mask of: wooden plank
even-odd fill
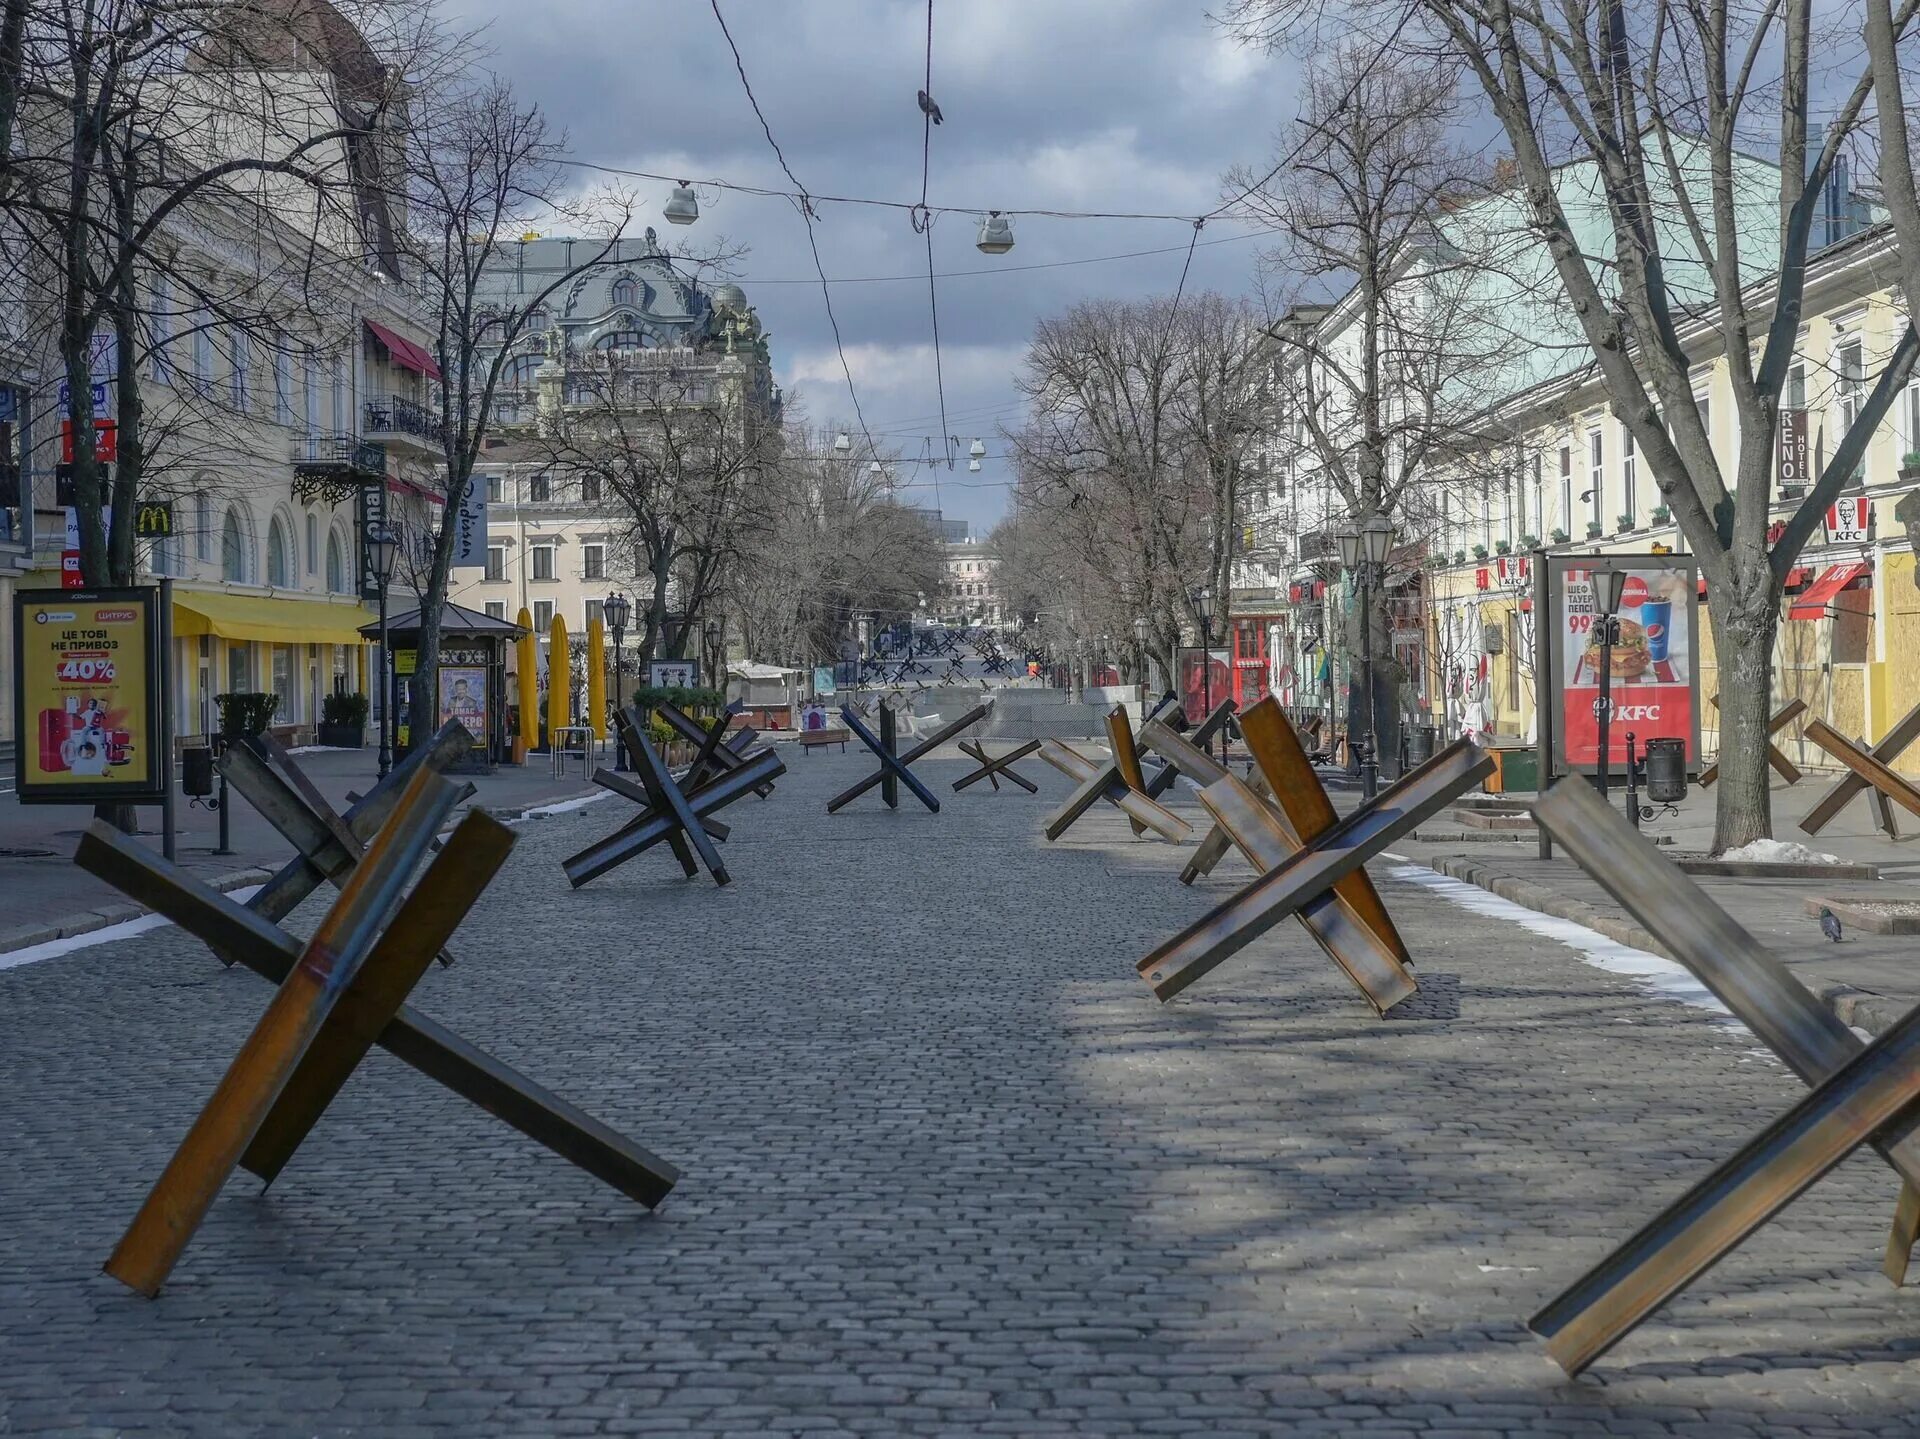
[[[1299,845],[1307,845],[1333,828],[1339,818],[1304,748],[1280,705],[1270,696],[1250,707],[1241,717],[1242,735],[1273,795],[1274,805]],[[1410,953],[1368,874],[1359,869],[1335,886],[1335,894],[1357,923],[1371,931],[1401,966],[1411,966]]]
[[[1896,1116],[1920,1107],[1920,1007],[1915,1008],[1604,1260],[1529,1320],[1529,1327],[1546,1340],[1550,1355],[1571,1375],[1578,1374],[1681,1289],[1698,1277]]]
[[[454,786],[423,767],[404,792],[397,812],[343,886],[337,903],[317,928],[139,1210],[105,1266],[107,1273],[145,1295],[157,1293],[320,1029],[376,943],[384,921],[454,802]]]
[[[1137,968],[1161,1000],[1169,999],[1295,912],[1309,899],[1328,889],[1492,772],[1493,761],[1470,742],[1461,739],[1403,778],[1274,869],[1256,878],[1247,887],[1140,961]]]
[[[572,1163],[652,1209],[665,1198],[680,1177],[677,1168],[570,1105],[521,1073],[405,1004],[377,1037],[380,1047]],[[303,946],[271,922],[171,865],[135,841],[96,821],[83,837],[76,859],[83,867],[214,946],[232,952],[242,965],[277,985],[292,973]],[[755,759],[774,759],[771,750]]]
[[[311,1045],[240,1159],[241,1165],[270,1185],[401,1007],[431,963],[498,872],[516,840],[515,832],[483,812],[474,810],[464,818],[409,895]]]
[[[1800,827],[1809,834],[1816,834],[1840,812],[1853,797],[1872,788],[1868,781],[1855,772],[1850,771],[1834,782],[1822,797],[1800,822]],[[1906,713],[1868,753],[1883,765],[1889,765],[1920,737],[1920,704]],[[1886,824],[1892,824],[1889,812]]]

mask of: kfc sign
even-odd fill
[[[1842,499],[1829,506],[1825,516],[1825,532],[1827,543],[1831,545],[1864,544],[1868,541],[1871,522],[1871,503],[1865,495]]]

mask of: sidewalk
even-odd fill
[[[1877,1033],[1920,1001],[1920,974],[1912,935],[1876,934],[1849,926],[1842,943],[1827,942],[1805,900],[1850,897],[1920,902],[1920,821],[1895,808],[1904,836],[1896,842],[1873,828],[1868,802],[1858,797],[1816,837],[1799,830],[1798,821],[1826,793],[1836,776],[1810,773],[1797,786],[1787,787],[1776,778],[1772,792],[1774,837],[1852,862],[1878,866],[1880,880],[1692,877],[1702,890],[1775,954],[1849,1024]],[[1558,848],[1552,860],[1539,859],[1537,834],[1464,833],[1448,811],[1393,848],[1396,853],[1533,910],[1584,925],[1624,944],[1664,955],[1666,950]],[[1711,847],[1714,792],[1692,790],[1678,817],[1667,815],[1643,826],[1649,837],[1671,838],[1668,854],[1703,853]]]
[[[0,796],[0,944],[0,954],[83,933],[138,916],[146,911],[72,863],[72,854],[92,815],[87,807],[23,805],[10,793]],[[177,861],[196,876],[222,890],[260,883],[289,859],[294,851],[236,792],[230,820],[231,855],[216,855],[219,816],[180,797],[175,810]],[[602,792],[582,778],[576,764],[564,778],[555,778],[544,754],[521,766],[501,766],[490,775],[467,776],[479,789],[471,802],[509,820],[540,808]],[[377,751],[371,747],[358,750],[314,750],[298,753],[297,763],[338,810],[345,812],[348,791],[366,792],[377,776]],[[142,842],[161,850],[160,809],[145,806],[138,811]]]

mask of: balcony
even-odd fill
[[[441,446],[442,426],[438,413],[407,397],[389,394],[370,397],[363,402],[363,430],[369,438],[391,443],[412,446],[438,454]]]
[[[339,502],[361,484],[385,480],[387,463],[385,447],[353,435],[312,434],[296,436],[290,441],[290,458],[295,476],[294,491],[305,501]]]

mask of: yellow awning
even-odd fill
[[[231,640],[255,640],[286,644],[364,644],[358,628],[367,622],[368,613],[361,605],[285,597],[267,597],[211,592],[174,591],[174,632],[176,636],[212,635]]]

